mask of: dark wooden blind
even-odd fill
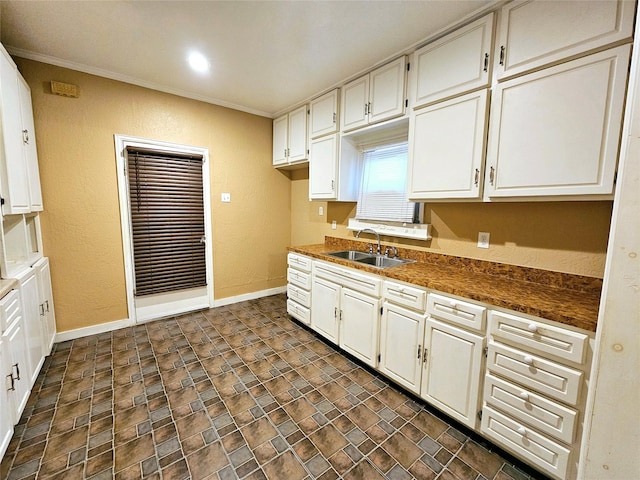
[[[127,147],[127,161],[136,288],[135,295],[140,296],[197,287],[206,286],[206,273],[203,187],[202,182],[202,157],[152,151]]]

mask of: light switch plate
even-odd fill
[[[488,249],[489,247],[490,237],[490,233],[486,232],[479,232],[478,237],[478,248],[483,248]]]
[[[227,203],[231,202],[231,194],[229,193],[221,193],[221,201]]]

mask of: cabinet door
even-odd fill
[[[310,102],[310,138],[314,138],[333,133],[338,132],[338,123],[337,119],[338,111],[338,101],[339,89],[335,89]]]
[[[285,115],[273,120],[273,166],[287,164],[287,150],[288,120],[288,116]]]
[[[381,321],[380,344],[380,359],[379,370],[394,381],[415,393],[420,394],[421,369],[425,321],[426,316],[385,302]]]
[[[3,342],[7,347],[8,354],[10,358],[10,368],[8,373],[13,376],[13,397],[11,417],[14,425],[18,422],[27,402],[29,396],[32,383],[29,375],[31,368],[29,361],[27,349],[27,343],[24,320],[22,316],[18,316],[15,321],[11,323],[3,334]],[[11,381],[9,380],[10,386],[11,388]]]
[[[492,13],[416,51],[414,55],[415,71],[416,76],[414,98],[414,107],[416,107],[479,88],[489,86],[489,77],[490,61],[489,56],[492,51],[492,45],[494,14]]]
[[[430,106],[413,112],[409,135],[409,173],[408,178],[409,190],[408,195],[410,200],[473,198],[480,198],[485,149],[485,141],[488,115],[487,104],[487,90],[485,89]]]
[[[337,180],[336,176],[338,157],[338,135],[334,134],[311,141],[309,163],[309,197],[311,200],[318,199],[336,199]]]
[[[307,106],[305,105],[293,111],[288,114],[288,163],[303,161],[307,159],[308,138],[307,131]]]
[[[5,202],[2,208],[4,214],[21,214],[30,212],[30,205],[28,175],[23,150],[23,134],[22,130],[20,98],[17,69],[4,49],[0,47],[0,77],[1,121],[3,149],[0,153],[2,162],[2,196]]]
[[[43,328],[42,324],[44,319],[40,314],[40,299],[37,276],[35,271],[31,270],[24,277],[20,279],[20,293],[22,300],[22,312],[23,312],[26,341],[24,345],[29,361],[29,370],[25,369],[25,377],[28,377],[29,388],[35,381],[44,360],[43,350]]]
[[[427,348],[425,368],[422,380],[421,396],[435,406],[470,428],[475,428],[477,421],[477,413],[480,401],[479,397],[481,374],[483,370],[483,356],[484,338],[461,329],[430,318],[426,323],[425,343]]]
[[[340,347],[369,365],[375,368],[378,349],[378,343],[380,308],[380,299],[361,294],[346,288],[342,288],[340,298],[340,324],[339,343]]]
[[[368,117],[368,123],[375,123],[403,115],[405,111],[405,99],[406,57],[403,56],[392,62],[377,69],[370,73]]]
[[[498,84],[493,91],[485,183],[485,198],[492,199],[503,197],[585,195],[610,195],[613,191],[613,183],[617,159],[629,59],[630,46],[626,45]]]
[[[368,124],[369,96],[369,74],[362,77],[349,83],[342,88],[342,114],[341,125],[342,131],[348,131]]]
[[[39,312],[41,316],[42,323],[43,339],[42,343],[43,351],[43,355],[46,356],[50,354],[55,339],[56,331],[55,315],[52,294],[52,289],[50,271],[50,266],[48,258],[41,258],[34,266],[38,280],[39,298]]]
[[[12,367],[7,350],[8,346],[4,342],[4,338],[0,335],[0,376],[2,380],[0,383],[0,412],[3,412],[0,415],[0,459],[4,456],[13,434],[13,424],[11,415],[7,412],[11,412],[13,408],[11,404],[12,398],[10,397],[11,391],[10,392],[11,385],[10,376]]]
[[[339,312],[340,293],[341,287],[333,283],[322,280],[314,277],[312,285],[311,327],[316,331],[337,345],[339,340],[338,320]]]
[[[29,186],[30,211],[43,211],[43,206],[40,179],[34,122],[30,88],[24,79],[18,75],[18,84],[20,96],[21,115],[23,131],[23,149]]]
[[[509,3],[502,9],[496,58],[497,62],[496,74],[499,79],[518,74],[583,53],[608,44],[632,37],[635,6],[636,2],[623,0],[605,1],[569,1],[553,2],[528,0]]]

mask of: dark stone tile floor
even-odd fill
[[[344,355],[287,316],[284,294],[267,297],[56,344],[37,380],[24,413],[0,467],[1,479],[233,479],[356,479],[527,480],[541,477],[463,428]]]

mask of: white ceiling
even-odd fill
[[[292,1],[4,1],[0,1],[0,40],[12,54],[270,117],[311,98],[432,37],[453,23],[492,4],[496,0]],[[187,67],[186,56],[191,50],[200,50],[209,60],[212,68],[205,74],[194,73]]]

